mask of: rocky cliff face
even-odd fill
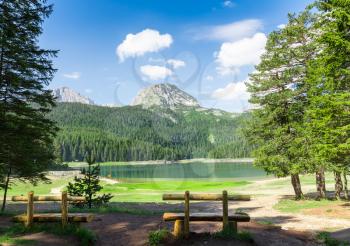
[[[156,84],[146,88],[140,91],[131,104],[132,105],[142,105],[142,107],[147,108],[154,106],[159,106],[164,107],[175,108],[181,106],[187,106],[198,107],[200,106],[197,100],[193,97],[187,93],[181,90],[173,84]]]
[[[88,104],[94,105],[94,102],[90,99],[86,97],[81,95],[73,90],[67,87],[63,87],[53,90],[53,94],[56,98],[57,102],[75,102],[79,103]]]

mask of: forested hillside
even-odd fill
[[[241,136],[239,129],[246,114],[237,115],[218,110],[206,109],[195,107],[184,107],[172,110],[161,107],[156,107],[149,109],[143,109],[139,106],[129,106],[117,108],[104,107],[77,103],[58,103],[48,117],[56,121],[61,130],[55,140],[56,151],[61,156],[63,161],[82,161],[86,151],[90,151],[94,154],[97,161],[120,161],[165,159],[172,160],[204,157],[227,158],[250,157],[250,148]]]

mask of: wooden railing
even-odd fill
[[[63,226],[65,226],[68,222],[69,217],[68,212],[68,202],[85,202],[85,197],[72,196],[68,196],[66,192],[62,192],[61,196],[34,196],[34,192],[28,192],[28,196],[13,196],[11,201],[18,202],[27,202],[27,210],[26,214],[22,215],[15,216],[14,219],[16,221],[24,221],[26,226],[30,227],[33,223],[35,217],[38,221],[45,221],[49,222],[53,221],[57,221],[57,219],[60,219]],[[61,214],[55,214],[51,213],[43,214],[34,214],[34,201],[42,202],[61,201]],[[79,215],[76,221],[83,220],[78,218],[82,216],[84,220],[88,221],[86,217],[87,215]]]
[[[241,213],[237,213],[229,216],[228,211],[228,201],[250,201],[250,195],[228,195],[227,191],[223,191],[222,194],[192,194],[188,191],[186,191],[185,194],[163,194],[163,200],[184,200],[184,213],[164,213],[163,217],[164,221],[175,221],[174,226],[174,235],[177,237],[183,236],[188,237],[190,232],[189,225],[190,220],[197,221],[222,221],[223,225],[223,229],[232,229],[233,232],[237,232],[237,222],[246,222],[250,220],[249,214]],[[222,215],[215,214],[211,213],[194,213],[190,215],[190,200],[199,201],[222,201]]]

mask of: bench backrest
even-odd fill
[[[33,196],[33,201],[62,201],[62,196]],[[28,199],[29,195],[27,196],[26,196],[20,195],[22,196],[12,196],[12,201],[17,202],[28,202],[29,198]],[[85,201],[85,197],[71,196],[67,196],[67,201],[74,202],[83,202]]]
[[[163,200],[184,200],[184,231],[185,237],[189,237],[189,230],[190,208],[190,200],[203,201],[222,201],[223,215],[223,228],[227,228],[229,223],[228,218],[228,201],[250,201],[250,195],[228,195],[227,191],[223,190],[222,194],[190,194],[190,192],[186,190],[185,194],[163,194]]]
[[[34,192],[28,192],[28,196],[27,197],[23,196],[12,196],[12,201],[19,202],[27,202],[27,217],[26,226],[30,227],[33,223],[34,211],[34,201],[61,201],[61,203],[62,225],[65,226],[68,222],[68,203],[69,201],[74,202],[83,202],[87,199],[84,197],[72,196],[68,196],[66,191],[62,192],[61,196],[34,196]]]
[[[224,195],[222,194],[189,194],[189,198],[190,200],[201,201],[221,201],[224,199]],[[248,195],[227,195],[227,200],[230,201],[250,201],[250,196]],[[185,200],[185,194],[163,194],[163,200]]]

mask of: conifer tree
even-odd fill
[[[326,168],[334,172],[335,180],[335,194],[338,200],[343,188],[341,177],[341,173],[345,172],[345,178],[349,169],[350,157],[350,74],[349,66],[350,62],[350,1],[338,0],[318,0],[315,5],[322,14],[318,19],[316,24],[318,29],[319,35],[317,42],[322,48],[316,59],[310,64],[308,76],[308,81],[312,86],[310,92],[311,103],[306,113],[307,131],[311,139],[315,139],[310,146],[314,156],[326,164]]]
[[[46,0],[0,0],[0,127],[0,188],[4,188],[4,196],[1,210],[5,210],[7,191],[10,187],[12,178],[28,180],[34,183],[41,179],[45,179],[43,172],[54,158],[53,154],[52,139],[57,130],[53,121],[47,119],[45,115],[49,112],[54,104],[54,99],[50,90],[45,89],[51,80],[55,71],[52,65],[51,58],[56,55],[56,51],[43,49],[38,46],[38,38],[42,31],[42,24],[52,11],[52,6],[46,4]]]
[[[69,182],[67,189],[69,195],[74,196],[83,196],[87,199],[85,203],[81,203],[75,204],[79,207],[83,207],[87,205],[88,208],[97,207],[105,204],[109,202],[109,201],[113,196],[110,194],[96,195],[103,188],[100,184],[99,176],[100,172],[100,165],[94,165],[95,160],[92,154],[87,154],[85,159],[88,165],[88,167],[81,170],[82,177],[74,177],[74,183]]]
[[[303,195],[299,178],[299,174],[307,171],[309,166],[308,162],[307,153],[302,149],[305,143],[305,139],[302,135],[303,114],[306,106],[309,102],[307,97],[308,85],[305,80],[306,76],[306,69],[308,61],[314,57],[316,50],[311,39],[310,34],[311,24],[315,16],[307,10],[297,15],[289,14],[289,22],[284,29],[272,32],[269,36],[266,46],[266,52],[262,55],[260,64],[256,68],[256,72],[251,74],[249,83],[247,83],[248,90],[251,94],[250,102],[257,106],[253,111],[248,127],[245,131],[246,135],[253,145],[257,147],[254,153],[256,165],[264,168],[268,173],[272,173],[278,177],[284,177],[290,175],[296,198],[300,199]]]

